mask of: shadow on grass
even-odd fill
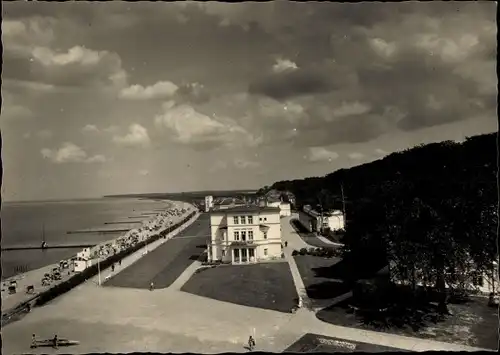
[[[406,288],[392,286],[383,293],[374,294],[369,296],[354,296],[333,306],[324,309],[317,313],[317,317],[322,320],[329,323],[336,324],[340,323],[345,326],[351,326],[355,323],[361,324],[369,328],[379,330],[387,330],[393,328],[410,330],[416,332],[425,327],[445,321],[450,315],[441,315],[438,311],[437,303],[434,295],[423,292],[418,292],[414,295]]]
[[[208,246],[205,245],[197,245],[196,248],[204,249]]]
[[[346,293],[351,291],[351,287],[343,282],[339,282],[327,281],[328,282],[323,282],[311,285],[306,287],[306,291],[309,298],[318,300],[333,299]]]
[[[384,266],[384,262],[375,260],[371,261],[355,262],[349,258],[345,258],[330,266],[313,268],[316,277],[342,280],[352,285],[356,281],[360,279],[365,279],[374,277]]]

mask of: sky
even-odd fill
[[[263,3],[131,2],[11,2],[3,3],[2,40],[3,44],[2,101],[1,117],[3,178],[2,195],[4,200],[30,200],[101,196],[106,194],[259,188],[280,180],[324,175],[341,168],[349,168],[419,144],[447,140],[462,140],[467,136],[497,131],[496,4],[492,2],[306,3],[280,1]]]

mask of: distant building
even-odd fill
[[[210,209],[214,207],[214,201],[213,196],[205,196],[205,212],[209,212]]]
[[[252,263],[281,257],[282,249],[281,229],[280,220],[280,209],[278,208],[263,206],[240,206],[225,209],[213,210],[210,216],[210,238],[207,243],[208,257],[208,261],[218,261],[229,262],[234,264],[247,263]]]
[[[283,216],[291,216],[291,204],[287,202],[281,202],[279,208],[280,206],[280,215]]]
[[[337,231],[345,228],[345,224],[344,217],[342,211],[336,210],[328,211],[324,211],[323,214],[314,210],[308,205],[303,207],[302,211],[299,211],[299,221],[308,231],[313,232],[320,232],[323,230],[328,229],[332,231]]]

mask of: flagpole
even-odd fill
[[[101,278],[100,263],[100,255],[98,255],[98,259],[97,263],[98,267],[98,285],[101,286]]]

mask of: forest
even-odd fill
[[[345,209],[346,231],[343,241],[345,245],[345,255],[354,260],[368,260],[379,265],[389,264],[395,266],[390,270],[393,277],[415,289],[420,285],[429,286],[443,295],[440,304],[446,311],[446,284],[465,290],[470,286],[471,275],[486,275],[486,282],[495,282],[494,272],[498,274],[497,228],[498,222],[497,133],[490,133],[466,138],[463,142],[446,141],[417,146],[400,152],[393,153],[381,159],[348,169],[341,169],[322,177],[314,177],[297,180],[276,182],[270,188],[281,191],[289,191],[295,195],[297,208],[307,204],[328,209]]]

